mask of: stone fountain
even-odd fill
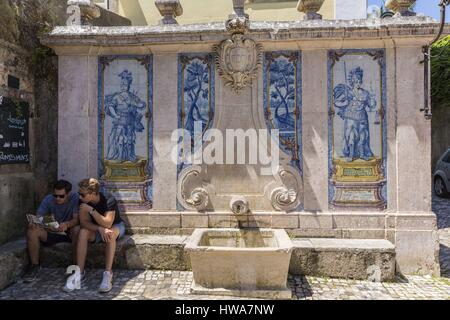
[[[185,247],[190,257],[194,280],[190,291],[195,294],[237,296],[274,299],[291,299],[291,291],[287,286],[287,278],[293,245],[285,230],[265,229],[236,229],[221,228],[217,229],[196,229],[189,239]]]
[[[250,21],[243,10],[243,1],[235,1],[234,13],[217,22],[124,27],[92,27],[84,25],[78,15],[66,26],[57,27],[49,34],[42,37],[42,43],[55,49],[59,58],[58,175],[74,184],[87,177],[97,177],[105,182],[104,186],[117,197],[129,230],[157,234],[181,234],[195,229],[188,246],[198,290],[226,287],[234,293],[264,290],[284,291],[289,247],[284,230],[299,237],[341,239],[382,239],[394,243],[398,269],[404,273],[439,274],[435,216],[431,211],[430,150],[430,125],[420,112],[424,99],[424,71],[422,47],[432,40],[440,26],[431,18],[422,16],[344,20],[332,20],[323,8],[324,19],[309,19],[290,21]],[[226,145],[217,144],[209,128],[226,138],[227,129],[238,133],[230,138],[245,142],[232,144],[235,157],[231,161],[190,163],[180,156],[194,145],[187,135],[173,139],[173,133],[180,129],[190,133],[195,131],[195,120],[201,120],[202,148],[226,155]],[[353,149],[346,134],[352,113],[344,109],[350,105],[358,107],[356,121],[367,120],[358,132],[364,145]],[[229,260],[230,283],[214,280],[215,269],[203,274],[204,262],[225,258]],[[278,167],[250,161],[249,152],[255,147],[271,155],[279,154]],[[173,18],[181,14],[178,1],[158,1],[164,17]],[[112,112],[122,91],[129,97],[131,111],[118,116]],[[275,272],[269,258],[281,261],[276,284],[260,280],[264,272]],[[301,1],[303,12],[318,13],[318,1]],[[259,143],[248,143],[253,132],[265,129],[268,136]],[[96,12],[81,9],[83,3],[73,1],[86,21]],[[118,122],[133,124],[129,136],[119,132]],[[113,152],[124,147],[114,144],[129,138],[128,153]],[[355,100],[351,90],[361,90],[361,101]],[[278,142],[270,134],[276,130],[280,132]],[[131,85],[121,89],[121,80]],[[262,266],[258,261],[267,261],[269,267]]]

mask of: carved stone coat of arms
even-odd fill
[[[220,45],[213,46],[216,56],[216,64],[220,76],[226,81],[226,85],[231,87],[238,93],[247,86],[251,84],[252,79],[256,77],[258,68],[261,64],[262,58],[262,45],[256,43],[256,42],[240,33],[236,33],[231,36],[231,39],[224,40]]]

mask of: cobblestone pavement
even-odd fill
[[[432,209],[436,213],[437,217],[438,232],[440,245],[440,258],[441,276],[444,277],[450,278],[450,198],[440,198],[436,196],[433,196]]]
[[[190,287],[193,281],[192,272],[183,271],[116,270],[114,277],[114,286],[111,292],[104,294],[96,292],[101,279],[102,270],[88,270],[87,282],[83,289],[72,293],[67,293],[62,290],[65,280],[64,269],[42,269],[36,282],[29,284],[19,282],[7,288],[0,292],[0,299],[67,300],[92,300],[129,299],[133,300],[148,299],[230,299],[230,297],[206,296],[190,295]],[[289,276],[288,282],[293,294],[293,299],[317,300],[322,299],[384,299],[445,299],[450,300],[450,199],[444,199],[433,196],[433,210],[437,215],[440,246],[440,260],[442,277],[420,276],[407,276],[403,278],[398,278],[393,282],[378,283],[362,281],[296,276]]]
[[[20,300],[24,299],[41,300],[97,300],[124,299],[139,300],[152,299],[156,300],[167,299],[183,300],[190,299],[196,300],[213,299],[230,299],[230,297],[204,296],[190,295],[190,288],[192,281],[192,272],[185,271],[115,270],[114,286],[111,292],[104,294],[98,293],[97,289],[101,279],[101,270],[89,270],[87,283],[81,290],[70,293],[63,292],[62,287],[65,282],[64,269],[41,269],[39,280],[31,284],[17,283],[0,292],[0,299],[14,299]],[[311,300],[334,299],[344,300],[357,299],[381,299],[385,300],[400,299],[443,299],[450,300],[450,280],[445,278],[436,278],[429,276],[408,276],[391,283],[378,283],[362,281],[296,276],[289,276],[288,282],[293,294],[293,299]]]

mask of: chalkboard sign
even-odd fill
[[[28,133],[29,127],[29,120],[28,116],[29,108],[29,104],[26,102],[2,96],[0,96],[0,164],[6,164],[29,163],[29,137]]]

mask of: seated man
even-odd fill
[[[77,264],[80,269],[81,275],[81,283],[85,278],[85,274],[84,267],[87,253],[88,243],[98,243],[102,242],[106,243],[105,254],[105,270],[103,274],[103,278],[99,288],[99,292],[109,292],[112,288],[112,276],[113,278],[112,268],[116,247],[116,241],[125,234],[125,225],[120,216],[118,206],[115,198],[110,194],[104,194],[99,191],[100,185],[96,179],[91,178],[83,180],[79,183],[79,195],[81,202],[80,209],[80,220],[81,228],[78,239],[77,254]],[[67,282],[64,291],[72,291],[71,286]]]
[[[63,180],[58,180],[54,186],[53,194],[49,194],[44,198],[37,211],[37,216],[53,215],[55,219],[59,224],[59,229],[50,229],[47,230],[36,224],[30,223],[28,227],[27,237],[28,251],[31,263],[29,268],[24,277],[24,282],[31,282],[36,279],[39,269],[39,255],[40,243],[42,242],[44,246],[49,246],[61,242],[72,242],[73,246],[73,258],[76,259],[76,247],[78,234],[80,230],[78,216],[79,202],[77,194],[71,192],[72,186],[70,182]],[[62,232],[67,233],[64,235],[55,232]]]

